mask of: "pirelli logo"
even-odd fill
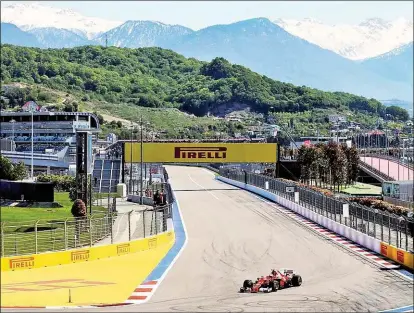
[[[399,250],[397,250],[397,261],[401,263],[404,263],[404,252],[403,252]]]
[[[117,246],[117,254],[119,255],[121,254],[125,254],[130,253],[130,245],[129,243],[127,244],[121,244]]]
[[[155,249],[157,246],[157,238],[152,238],[148,240],[148,248],[151,249]]]
[[[385,244],[381,244],[381,254],[385,256],[388,256],[388,248]]]
[[[71,252],[71,260],[72,262],[83,261],[88,261],[90,256],[90,254],[89,250],[85,250],[83,251],[79,251]]]
[[[174,147],[174,158],[177,159],[226,159],[227,155],[227,147]]]
[[[21,257],[19,258],[14,258],[9,260],[9,263],[10,269],[21,269],[30,268],[34,267],[34,257]]]

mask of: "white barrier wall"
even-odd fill
[[[235,181],[218,175],[217,179],[224,182],[255,193],[284,207],[288,208],[297,213],[332,231],[345,237],[369,249],[378,253],[381,253],[381,241],[349,227],[341,224],[317,213],[294,202],[260,188],[247,184]]]

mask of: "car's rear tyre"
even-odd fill
[[[292,278],[292,285],[296,287],[301,286],[302,282],[302,279],[300,275],[294,275]]]
[[[270,283],[270,287],[272,288],[272,292],[276,292],[279,288],[280,286],[279,281],[273,281],[271,282]]]
[[[253,286],[253,282],[250,280],[245,280],[243,284],[243,288],[245,289],[248,288],[252,288]]]

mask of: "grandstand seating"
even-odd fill
[[[51,121],[49,122],[34,122],[33,124],[33,128],[36,129],[73,129],[73,127],[72,122],[55,122]],[[31,130],[32,124],[31,122],[17,122],[13,125],[14,124],[7,122],[5,122],[0,125],[3,131],[4,130],[13,130],[13,129],[17,132],[20,130]]]
[[[68,140],[68,137],[66,136],[34,136],[33,139],[34,142],[59,142]],[[15,136],[14,141],[17,142],[31,142],[31,137],[29,136]]]
[[[64,149],[67,146],[64,144],[41,144],[37,143],[33,145],[33,150],[38,153],[40,152],[44,153],[46,149],[54,149],[55,154],[56,153]],[[15,151],[18,152],[31,152],[31,145],[22,145],[17,144],[16,147]]]

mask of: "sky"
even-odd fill
[[[288,1],[38,1],[50,6],[72,9],[86,16],[118,21],[135,20],[154,20],[169,24],[178,24],[189,27],[195,30],[215,24],[226,24],[246,19],[258,17],[266,17],[272,20],[279,18],[287,18],[296,19],[311,18],[332,24],[357,24],[368,18],[378,17],[387,20],[392,20],[402,17],[413,21],[413,1]],[[1,1],[2,6],[19,1]]]

